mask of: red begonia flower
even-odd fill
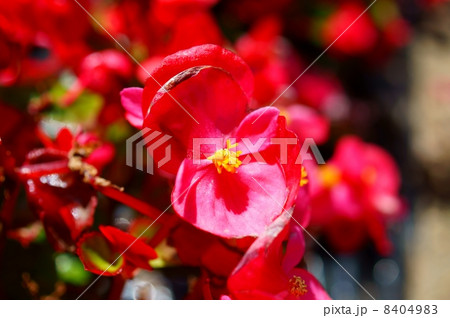
[[[194,164],[192,159],[186,158],[182,163],[178,173],[172,196],[173,205],[176,212],[189,222],[200,228],[220,236],[229,237],[257,236],[280,213],[288,195],[286,179],[284,174],[283,167],[279,164],[276,151],[268,148],[264,153],[267,163],[263,164],[255,160],[242,164],[238,163],[229,166],[231,171],[222,169],[220,158],[218,164],[209,159],[205,159],[199,164]],[[263,109],[249,115],[243,122],[244,129],[231,132],[230,137],[223,136],[229,142],[230,138],[236,138],[238,145],[243,137],[251,137],[258,125],[250,126],[252,122]],[[264,135],[268,138],[276,137],[278,112],[275,108],[265,113],[265,118],[259,119],[259,123],[268,127],[273,126],[272,134]],[[235,153],[232,146],[224,142],[217,151],[220,152],[222,147],[227,149],[233,154],[243,150],[238,146]],[[213,156],[221,156],[213,151]]]
[[[153,269],[148,262],[158,256],[153,248],[148,245],[141,240],[136,238],[130,234],[111,226],[99,226],[100,233],[94,232],[83,235],[77,243],[77,253],[84,265],[85,269],[97,274],[111,276],[119,274],[123,272],[127,276],[138,268],[149,270]]]
[[[310,169],[311,201],[313,213],[311,223],[316,226],[322,226],[331,244],[341,252],[354,252],[364,244],[369,237],[373,240],[379,253],[386,254],[391,253],[392,247],[386,232],[387,222],[397,219],[402,215],[405,210],[403,200],[399,197],[400,177],[395,163],[388,153],[375,145],[365,143],[358,138],[349,136],[341,139],[337,144],[334,156],[323,166]]]
[[[253,91],[253,76],[248,66],[237,56],[231,52],[215,45],[202,45],[175,53],[163,59],[159,66],[152,69],[151,75],[146,82],[145,91],[134,87],[125,89],[121,92],[122,102],[126,112],[126,116],[132,125],[138,127],[140,122],[148,115],[150,104],[161,86],[178,74],[192,67],[201,66],[210,66],[220,68],[228,72],[244,92],[249,99]]]
[[[118,275],[124,270],[125,264],[124,257],[119,254],[122,253],[114,249],[114,248],[102,234],[98,232],[91,232],[82,236],[77,243],[77,249],[76,251],[85,269],[98,275],[111,276]]]
[[[121,91],[120,96],[121,94],[121,99],[122,105],[125,110],[125,116],[129,123],[133,126],[137,128],[142,128],[143,123],[142,106],[142,101],[143,89],[136,87],[130,87],[132,88],[127,88]]]
[[[72,150],[81,153],[85,152],[83,160],[99,170],[114,157],[114,148],[109,144],[100,145],[97,137],[87,133],[74,135],[67,129],[63,127],[58,134],[54,142],[41,133],[41,138],[46,147],[29,152],[23,165],[17,169],[17,174],[25,184],[28,199],[43,225],[49,240],[56,250],[73,250],[75,243],[81,234],[93,224],[93,216],[97,204],[96,191],[90,184],[85,183],[79,171],[72,171],[69,166],[69,162]]]
[[[340,36],[339,40],[335,42],[331,48],[332,51],[348,55],[357,55],[367,53],[376,46],[378,35],[376,27],[368,14],[364,14],[355,22],[356,19],[362,14],[365,9],[364,4],[353,1],[354,2],[344,3],[339,6],[336,11],[331,14],[324,23],[322,31],[322,40],[325,47],[329,46],[332,43]],[[354,23],[354,26],[348,27]]]
[[[67,153],[54,149],[40,149],[30,153],[24,164],[18,172],[25,183],[28,200],[43,224],[47,234],[47,238],[56,250],[72,250],[76,241],[83,231],[93,224],[93,216],[97,201],[95,190],[89,185],[83,182],[82,176],[77,172],[73,172],[68,169],[68,162]]]
[[[133,65],[129,58],[124,53],[110,49],[89,54],[81,61],[79,71],[79,77],[67,93],[65,97],[65,102],[68,104],[74,100],[81,93],[83,89],[88,89],[107,96],[107,94],[115,91],[119,91],[125,81],[130,80],[133,70]]]
[[[274,221],[267,229],[250,247],[228,280],[229,296],[233,299],[303,299],[307,300],[320,299],[330,299],[328,294],[314,276],[304,269],[296,267],[303,257],[305,243],[301,230],[297,225],[289,224],[291,217],[286,211]],[[287,239],[286,248],[284,252],[283,243]]]
[[[301,167],[296,162],[299,151],[296,136],[286,129],[284,118],[279,116],[279,111],[272,107],[262,108],[247,115],[248,104],[252,86],[251,73],[245,63],[232,53],[214,45],[205,45],[179,52],[166,58],[160,67],[154,70],[154,77],[164,83],[163,87],[157,87],[153,79],[149,79],[143,93],[143,126],[170,135],[171,158],[161,169],[177,174],[172,200],[175,211],[188,222],[201,229],[223,237],[256,236],[281,213],[283,205],[291,206],[294,202],[299,184]],[[128,117],[137,118],[136,104],[131,102],[138,100],[139,91],[130,89],[122,92],[122,99],[127,102]],[[295,144],[288,147],[287,158],[280,158],[282,152],[279,147],[271,145],[271,138],[291,138]],[[197,150],[194,139],[215,138],[213,143],[205,141]],[[157,162],[165,156],[164,149],[152,153]],[[261,141],[258,149],[251,149],[245,139],[254,145]],[[266,163],[262,163],[254,153],[260,154]]]

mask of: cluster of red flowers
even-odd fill
[[[185,266],[200,269],[184,297],[206,299],[329,299],[322,284],[304,267],[305,229],[309,226],[312,234],[327,240],[334,252],[353,253],[372,241],[380,255],[389,254],[393,248],[388,236],[388,227],[405,213],[405,204],[399,195],[400,179],[395,162],[386,151],[355,136],[347,136],[334,128],[349,122],[354,103],[332,69],[316,67],[297,78],[308,66],[307,59],[298,48],[304,42],[322,52],[331,44],[330,59],[338,64],[357,59],[365,65],[382,65],[394,51],[407,43],[409,28],[394,1],[383,1],[390,14],[381,16],[376,6],[360,18],[344,35],[340,36],[368,6],[363,0],[307,3],[290,1],[144,0],[105,1],[73,0],[17,0],[0,2],[0,186],[4,195],[0,215],[0,254],[9,240],[18,240],[25,249],[36,242],[42,232],[56,252],[76,254],[88,271],[105,276],[117,276],[126,281],[145,269]],[[170,159],[151,176],[125,166],[124,140],[137,131],[131,127],[148,129],[169,135]],[[334,153],[324,166],[316,163],[301,148],[310,137],[318,145],[335,145]],[[195,138],[220,140],[219,144],[202,145],[195,162]],[[125,217],[115,217],[116,204],[112,201],[134,210]],[[166,153],[157,149],[153,154],[155,163],[165,157]],[[270,142],[283,139],[295,140],[287,144]],[[26,197],[29,209],[19,203]],[[122,44],[115,50],[113,38]],[[93,20],[82,8],[93,14]]]

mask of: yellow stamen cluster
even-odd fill
[[[231,173],[236,173],[237,169],[242,163],[239,159],[240,154],[241,155],[242,151],[235,151],[229,150],[237,147],[238,143],[231,144],[230,140],[227,140],[227,148],[218,150],[213,155],[207,158],[213,162],[219,174],[221,174],[224,169]]]
[[[302,166],[301,171],[300,186],[302,187],[306,185],[309,181],[307,172],[305,168],[305,167]]]
[[[341,179],[341,174],[339,170],[335,167],[331,165],[323,165],[325,166],[321,166],[319,172],[319,176],[324,186],[330,188],[337,184]]]
[[[289,281],[289,292],[296,297],[305,295],[308,291],[306,282],[300,276],[296,276],[294,275]]]

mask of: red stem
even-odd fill
[[[146,216],[147,216],[155,221],[158,217],[161,222],[159,223],[164,223],[168,221],[169,217],[168,215],[164,215],[160,210],[132,196],[113,187],[109,187],[95,186],[98,191],[102,192],[106,196],[132,208]]]
[[[118,275],[113,278],[112,286],[110,291],[108,295],[108,299],[111,300],[120,300],[120,298],[123,288],[125,284],[125,281],[121,275]]]
[[[23,165],[22,167],[16,168],[16,173],[23,179],[38,178],[45,175],[54,174],[60,174],[67,173],[71,171],[68,165],[68,160],[59,160],[56,161],[45,163],[27,165],[27,164]]]
[[[210,287],[210,279],[207,273],[205,271],[203,278],[204,276],[202,283],[202,289],[203,295],[205,300],[213,300],[213,299]]]

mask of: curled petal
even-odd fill
[[[77,252],[86,270],[90,271],[96,274],[108,276],[113,276],[121,273],[125,264],[124,258],[110,245],[103,235],[97,232],[93,232],[84,235],[77,243]]]
[[[300,261],[303,257],[305,249],[305,240],[302,231],[301,227],[295,223],[291,223],[290,232],[288,238],[288,243],[287,243],[285,255],[282,262],[283,269],[287,272],[289,271],[299,264]]]
[[[146,85],[144,91],[142,108],[143,114],[147,114],[151,101],[158,90],[168,81],[179,73],[191,67],[204,66],[212,66],[220,68],[231,74],[232,78],[236,81],[245,93],[248,99],[251,97],[253,90],[253,76],[251,71],[247,64],[242,59],[232,52],[212,44],[207,44],[196,46],[189,49],[180,51],[169,56],[162,61],[161,65],[152,71],[151,77],[147,79]]]
[[[220,138],[237,127],[246,114],[247,100],[241,88],[229,73],[215,67],[197,67],[186,70],[178,75],[165,85],[164,89],[160,89],[153,100],[149,115],[145,118],[144,126],[172,137],[166,142],[171,148],[171,160],[161,167],[166,171],[175,174],[182,160],[192,151],[195,140],[204,145],[208,143],[204,138]],[[158,147],[152,154],[156,162],[165,157],[165,147]]]
[[[129,234],[111,226],[100,226],[99,228],[101,232],[114,247],[118,251],[125,254],[126,260],[137,267],[150,270],[151,266],[149,265],[149,261],[157,257],[156,252],[150,246],[146,244],[140,239],[138,239]]]

